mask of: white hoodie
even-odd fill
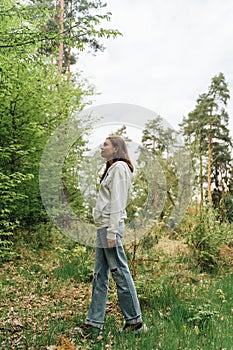
[[[129,191],[131,186],[133,175],[126,162],[122,161],[117,161],[110,166],[101,184],[95,207],[93,211],[93,216],[96,227],[99,228],[107,227],[107,239],[115,240],[118,232],[119,226],[120,221],[127,217],[126,210],[126,206],[128,198]]]

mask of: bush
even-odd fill
[[[191,249],[194,260],[199,267],[200,267],[201,271],[208,271],[210,272],[219,267],[222,262],[220,254],[220,249],[221,245],[225,244],[229,244],[229,232],[231,232],[230,223],[221,223],[218,219],[218,215],[217,211],[209,208],[207,208],[194,215],[186,217],[182,231],[186,239],[186,242]]]

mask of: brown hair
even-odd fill
[[[132,163],[129,157],[126,143],[125,142],[120,136],[110,136],[106,138],[109,139],[111,143],[116,149],[117,150],[113,160],[113,164],[114,163],[118,161],[124,161],[129,167],[132,173],[134,170],[134,168]],[[111,164],[108,160],[106,163],[106,167],[100,179],[100,182],[102,182],[107,172],[107,171],[111,165]]]

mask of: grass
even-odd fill
[[[122,326],[123,321],[117,302],[117,298],[113,281],[111,280],[107,307],[105,329],[103,335],[94,342],[81,340],[73,331],[76,325],[83,323],[91,297],[91,280],[94,257],[94,250],[81,247],[60,237],[55,245],[46,250],[33,250],[30,245],[21,245],[19,249],[20,255],[18,260],[4,263],[1,268],[0,283],[1,312],[0,321],[0,349],[8,350],[17,349],[65,350],[84,349],[124,349],[129,350],[133,349],[174,350],[233,350],[233,297],[232,293],[233,277],[232,265],[225,267],[214,274],[202,273],[192,264],[187,250],[178,248],[169,253],[169,243],[173,248],[178,242],[166,239],[166,251],[160,250],[155,247],[163,247],[162,238],[157,246],[150,248],[138,248],[137,255],[137,261],[131,265],[135,274],[134,278],[143,311],[144,320],[149,328],[148,334],[138,337],[119,333],[118,328]],[[130,249],[127,253],[130,261],[132,255]]]

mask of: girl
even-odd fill
[[[127,203],[128,195],[132,180],[132,174],[134,169],[129,157],[126,144],[122,138],[118,136],[111,136],[106,139],[101,149],[101,156],[106,159],[106,168],[100,180],[101,184],[95,208],[93,212],[93,216],[97,230],[96,247],[95,266],[92,290],[92,301],[87,315],[85,324],[80,327],[81,334],[86,337],[91,336],[97,336],[103,328],[108,290],[109,274],[111,272],[117,288],[118,301],[125,320],[125,324],[123,328],[123,332],[135,332],[146,331],[147,327],[142,322],[141,311],[137,295],[132,277],[130,273],[123,246],[121,240],[123,236],[124,226],[124,219],[127,217],[125,208]]]

